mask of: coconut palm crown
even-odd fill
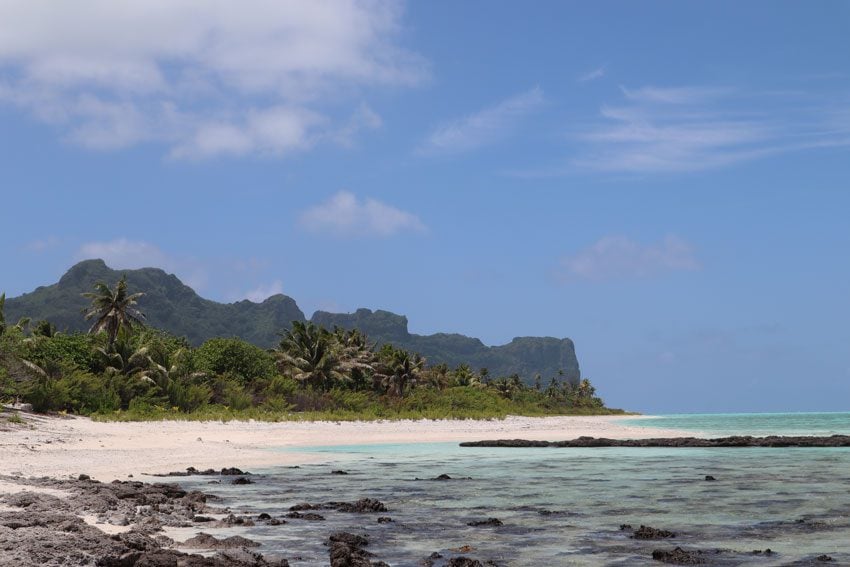
[[[339,357],[332,333],[310,322],[293,321],[291,329],[285,332],[275,353],[278,359],[278,366],[285,372],[290,372],[292,377],[303,385],[309,385],[328,390],[334,383],[343,382],[350,378],[342,370]]]
[[[113,346],[121,328],[131,329],[135,325],[144,325],[145,315],[135,307],[139,298],[143,296],[143,293],[128,294],[125,275],[116,285],[114,290],[104,283],[100,282],[94,285],[96,291],[81,294],[91,300],[91,306],[84,311],[86,320],[95,319],[89,331],[93,335],[104,330],[107,334],[109,347]]]

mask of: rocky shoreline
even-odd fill
[[[620,447],[711,448],[765,447],[778,448],[799,448],[850,447],[850,435],[833,435],[831,436],[767,436],[763,437],[745,436],[734,436],[715,438],[680,437],[670,438],[624,439],[597,438],[582,436],[572,440],[556,441],[546,441],[519,439],[507,439],[460,442],[460,447],[546,448],[544,447],[568,448]]]
[[[280,526],[292,520],[323,521],[324,517],[314,511],[328,511],[355,514],[375,514],[388,512],[381,501],[365,498],[352,502],[302,503],[291,506],[288,513],[278,519],[265,513],[250,517],[234,514],[229,508],[215,505],[219,497],[197,490],[188,491],[173,483],[147,483],[135,481],[117,481],[102,483],[82,473],[76,479],[28,478],[0,475],[0,485],[13,486],[21,491],[0,494],[0,567],[51,567],[55,566],[118,567],[290,567],[289,558],[256,552],[261,544],[240,535],[217,537],[206,532],[220,528],[249,528],[257,525]],[[367,536],[338,531],[329,534],[324,543],[328,550],[328,564],[332,567],[390,567],[365,549],[369,544]],[[198,470],[190,466],[186,471],[156,475],[167,477],[196,476],[218,476],[212,483],[240,484],[252,474],[233,468]],[[436,552],[420,561],[422,565],[448,567],[487,567],[495,564],[460,555],[446,557]],[[206,529],[183,541],[176,541],[163,533],[163,528],[199,528]],[[393,522],[389,516],[378,516],[377,523]]]
[[[198,491],[187,492],[175,484],[152,484],[130,481],[99,482],[82,475],[73,480],[60,480],[47,478],[29,479],[0,476],[0,482],[18,484],[23,491],[0,496],[0,564],[20,567],[62,565],[110,567],[287,567],[289,562],[285,558],[267,557],[252,550],[258,544],[239,536],[220,539],[203,533],[184,542],[176,542],[162,534],[163,527],[192,527],[194,518],[203,513],[221,513],[227,510],[213,506],[214,496]],[[178,551],[177,546],[216,552],[210,557]],[[92,525],[85,518],[103,525],[104,530]]]
[[[280,509],[241,508],[239,493],[228,485],[266,484],[271,477],[231,467],[218,469],[189,467],[183,471],[148,475],[162,478],[163,482],[147,483],[131,479],[102,483],[83,474],[68,479],[26,478],[20,475],[0,475],[0,567],[285,567],[302,564],[325,564],[334,567],[389,567],[382,559],[389,559],[394,553],[382,534],[420,529],[405,512],[369,496],[352,501],[319,497],[307,502],[291,499]],[[755,558],[782,559],[782,553],[770,549],[742,550],[707,548],[688,530],[624,524],[598,533],[602,541],[617,542],[609,551],[665,564],[682,565],[732,565],[751,562]],[[463,446],[514,447],[600,447],[611,446],[644,447],[800,447],[847,446],[850,437],[743,437],[712,439],[683,438],[624,441],[584,437],[568,442],[505,440],[467,443]],[[410,564],[432,567],[493,567],[513,564],[481,548],[470,546],[450,547],[447,540],[437,551]],[[262,531],[269,530],[285,539],[288,527],[299,526],[299,522],[309,522],[319,528],[303,539],[311,548],[310,557],[302,557],[297,550],[271,546],[279,555],[266,552]],[[464,524],[483,534],[516,534],[517,526],[497,510],[482,508]],[[818,520],[799,519],[761,524],[752,533],[771,541],[779,533],[806,533],[835,527]],[[466,483],[474,479],[442,473],[428,478],[411,478],[412,482]],[[318,475],[349,478],[358,472],[327,468]],[[835,561],[830,555],[808,556],[806,565]],[[540,516],[581,515],[557,510],[539,509]],[[346,496],[361,491],[357,482],[340,493]],[[369,528],[377,524],[388,524],[389,533]],[[712,475],[705,475],[705,482],[718,480]],[[223,498],[207,491],[207,487],[222,494]],[[344,515],[353,521],[337,522]]]

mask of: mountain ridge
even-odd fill
[[[261,303],[244,300],[232,303],[221,303],[203,298],[176,276],[158,268],[112,270],[102,259],[83,260],[73,266],[54,284],[38,287],[31,292],[6,299],[7,319],[13,321],[26,316],[34,320],[47,319],[64,331],[86,331],[88,326],[81,313],[89,302],[80,294],[92,290],[95,283],[100,281],[113,285],[124,274],[132,291],[144,291],[138,307],[146,314],[148,324],[186,338],[195,345],[215,336],[235,336],[265,348],[276,344],[282,331],[291,327],[291,321],[308,321],[294,299],[283,294],[272,295]],[[317,310],[309,320],[326,327],[358,328],[378,344],[388,343],[421,353],[432,364],[445,363],[452,367],[465,362],[475,369],[486,367],[492,376],[506,376],[516,373],[529,383],[538,375],[546,379],[557,375],[576,384],[581,376],[573,342],[569,338],[539,337],[517,337],[505,345],[487,346],[479,339],[455,333],[420,335],[408,332],[408,317],[387,311],[361,308],[352,313],[333,313]]]

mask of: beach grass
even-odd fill
[[[309,411],[289,411],[260,406],[238,409],[216,404],[205,405],[191,412],[180,411],[175,408],[137,404],[126,410],[93,413],[90,417],[96,421],[161,421],[165,420],[180,421],[254,421],[273,422],[296,421],[356,421],[465,419],[480,420],[500,420],[510,416],[538,417],[570,415],[633,415],[623,410],[600,407],[578,407],[553,411],[539,406],[507,403],[498,405],[484,404],[478,406],[455,403],[448,403],[419,406],[407,403],[391,404],[374,403],[360,408],[339,408]]]

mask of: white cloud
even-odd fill
[[[402,12],[400,3],[393,0],[286,1],[248,0],[237,3],[220,0],[148,0],[144,2],[105,2],[97,0],[57,3],[44,0],[9,0],[0,4],[0,102],[23,108],[38,119],[57,126],[68,141],[97,149],[120,148],[147,141],[168,144],[174,157],[254,154],[279,155],[312,147],[319,140],[335,141],[339,131],[351,125],[334,126],[335,116],[361,112],[345,105],[348,97],[361,97],[363,88],[416,85],[429,74],[423,58],[399,46]],[[364,124],[375,124],[374,111]]]
[[[422,154],[443,154],[460,153],[473,150],[498,141],[506,136],[522,118],[541,106],[544,100],[543,92],[538,86],[526,92],[507,99],[497,104],[465,117],[441,125],[434,129],[418,150]]]
[[[109,241],[90,242],[81,245],[76,254],[76,260],[91,259],[103,259],[112,269],[134,269],[152,267],[175,273],[185,283],[196,290],[202,289],[207,282],[208,278],[207,270],[195,260],[184,258],[178,258],[166,253],[155,245],[144,241],[135,241],[124,238],[119,238]]]
[[[256,303],[260,303],[272,296],[283,293],[283,285],[281,280],[277,280],[266,285],[261,285],[245,293],[242,298]]]
[[[605,66],[601,66],[585,73],[579,76],[577,79],[578,82],[583,83],[591,82],[601,78],[605,76],[606,72]]]
[[[567,281],[582,279],[597,281],[648,277],[671,271],[695,271],[701,267],[690,244],[675,235],[668,235],[660,242],[649,244],[642,244],[621,236],[605,236],[590,246],[569,257],[564,258],[561,263],[560,276]]]
[[[216,155],[236,155],[255,154],[276,156],[311,148],[321,137],[315,127],[324,123],[326,118],[316,113],[299,107],[276,107],[259,110],[250,110],[237,122],[212,122],[200,126],[196,129],[192,138],[180,142],[172,149],[170,156],[177,159],[186,158],[196,159]]]
[[[306,211],[300,216],[300,223],[303,228],[314,233],[329,233],[342,236],[366,236],[387,237],[405,231],[421,232],[427,229],[416,215],[396,208],[373,199],[359,200],[352,192],[340,191],[331,197],[328,201]]]
[[[577,138],[581,145],[578,155],[572,160],[574,166],[605,171],[635,173],[684,172],[717,168],[776,154],[809,149],[850,145],[850,124],[827,120],[827,108],[823,104],[801,105],[797,100],[792,104],[781,95],[754,94],[723,87],[643,87],[632,90],[621,88],[625,101],[618,105],[602,105],[599,122],[578,133]]]

